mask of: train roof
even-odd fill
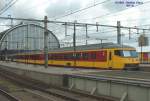
[[[106,49],[117,48],[130,48],[134,49],[136,48],[126,45],[121,45],[113,43],[103,43],[101,44],[94,44],[84,45],[76,46],[76,51],[89,50]],[[64,48],[59,48],[55,49],[57,48],[49,50],[49,52],[58,52],[69,51],[73,51],[74,48],[72,47],[62,47]],[[28,53],[41,54],[41,52],[44,52],[42,50],[36,51],[31,50],[29,51],[24,51],[21,53],[20,51],[20,54],[24,53]]]
[[[133,47],[126,45],[121,45],[113,43],[104,43],[100,44],[94,44],[84,45],[76,46],[76,50],[78,51],[83,50],[91,50],[100,49],[104,49],[117,48],[133,48]],[[71,51],[75,48],[71,47],[64,47],[62,48],[52,49],[48,51],[51,52],[56,51],[54,52],[59,51]]]

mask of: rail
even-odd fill
[[[0,90],[0,94],[4,95],[6,97],[11,101],[20,101],[20,100],[12,95],[1,89]]]

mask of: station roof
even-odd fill
[[[6,31],[0,32],[0,40],[1,40],[3,36],[8,30],[4,30]]]
[[[27,38],[26,35],[27,37],[26,33],[27,35],[28,33],[28,39],[32,40],[33,38],[37,38],[36,45],[38,45],[37,43],[38,39],[40,39],[38,43],[41,45],[36,47],[40,47],[40,49],[43,49],[44,45],[43,46],[44,42],[45,41],[41,41],[44,40],[44,27],[43,27],[39,25],[30,23],[31,24],[21,24],[14,26],[13,27],[2,32],[0,32],[0,46],[1,50],[4,49],[2,45],[5,41],[5,40],[10,44],[9,47],[10,45],[12,49],[12,45],[15,46],[13,47],[17,49],[15,45],[13,45],[16,41],[17,42],[20,44],[24,42],[24,44],[26,44],[25,41],[26,41],[25,39]],[[59,48],[60,46],[59,40],[58,39],[52,31],[48,30],[48,38],[49,36],[48,42],[50,43],[48,47],[51,48]],[[33,45],[34,43],[30,41],[29,45],[30,45],[31,48],[31,44],[33,49],[34,46]],[[10,39],[7,39],[7,35],[9,37],[8,35],[11,35],[15,37],[10,37]]]

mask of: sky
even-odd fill
[[[16,0],[16,3],[5,12],[0,15],[1,16],[6,16],[11,15],[12,17],[27,18],[42,19],[45,17],[43,16],[48,16],[49,20],[68,21],[74,21],[86,23],[94,23],[98,22],[99,24],[112,25],[116,25],[117,21],[121,21],[121,25],[124,26],[130,26],[132,27],[137,26],[141,28],[150,28],[150,14],[149,16],[150,10],[150,0]],[[88,40],[88,43],[92,43],[96,42],[100,43],[100,39],[105,39],[104,42],[116,42],[116,29],[103,27],[99,28],[98,32],[96,31],[96,27],[88,27],[88,38],[85,37],[85,28],[81,27],[83,28],[77,28],[77,42],[83,44],[84,44],[86,39]],[[72,34],[73,32],[72,27],[68,27],[68,33],[66,33],[70,36],[65,37],[64,30],[64,26],[60,25],[53,24],[49,25],[49,30],[52,30],[57,37],[62,41],[60,42],[72,41]],[[138,47],[137,41],[139,36],[139,35],[136,30],[131,30],[131,38],[129,41],[129,31],[127,30],[123,30],[123,28],[121,32],[122,36],[122,43],[132,45]],[[14,0],[0,0],[0,10],[9,2]],[[9,21],[1,21],[0,24],[8,24],[11,22]],[[88,7],[90,8],[79,12],[75,13],[74,12],[82,9]],[[145,33],[149,38],[149,33],[150,31],[146,31]],[[68,16],[64,16],[68,14],[71,14]],[[144,31],[140,31],[141,34]]]

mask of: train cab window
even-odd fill
[[[130,57],[131,56],[130,51],[123,51],[123,56],[126,57]]]
[[[115,55],[116,55],[124,57],[137,57],[137,52],[134,50],[115,50]]]
[[[133,51],[129,51],[131,52],[131,56],[134,57],[138,57],[138,55],[136,51],[135,50],[131,50]]]
[[[137,57],[138,56],[136,51],[134,50],[123,50],[123,56],[126,57]]]

